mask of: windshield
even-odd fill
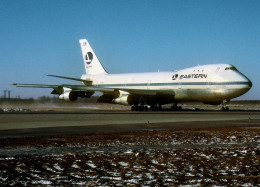
[[[225,70],[230,70],[239,71],[233,66],[229,66],[231,67],[226,67]]]

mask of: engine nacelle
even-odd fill
[[[133,95],[123,95],[115,99],[114,100],[115,103],[125,105],[132,105],[136,103],[137,101],[137,97],[136,97]]]
[[[78,97],[77,93],[72,91],[67,91],[65,92],[59,96],[59,99],[67,101],[76,101]]]

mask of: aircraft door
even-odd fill
[[[213,80],[209,78],[207,80],[207,88],[210,89],[215,90],[219,89],[219,87],[215,81],[211,81]]]
[[[178,89],[182,89],[182,82],[179,78],[178,81]]]
[[[152,80],[148,80],[147,85],[147,89],[149,90],[150,89],[151,81]]]
[[[207,89],[210,89],[211,87],[211,79],[209,78],[207,78]]]

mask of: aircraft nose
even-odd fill
[[[251,88],[253,84],[252,84],[251,80],[248,79],[248,86]]]
[[[249,91],[251,89],[252,85],[253,85],[251,80],[246,76],[242,74],[240,74],[241,76],[240,75],[240,79],[243,83],[243,87],[242,85],[241,90],[242,91],[245,93]]]
[[[243,81],[247,84],[245,84],[249,91],[251,89],[252,85],[253,85],[251,80],[246,76],[242,74],[241,75],[241,81]]]

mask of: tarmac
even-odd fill
[[[115,110],[78,110],[76,111],[60,110],[58,111],[30,112],[6,113],[0,114],[0,138],[18,136],[41,136],[56,135],[79,134],[93,134],[104,133],[127,132],[155,130],[164,130],[184,128],[196,128],[232,126],[260,126],[260,112],[258,111],[217,111],[184,111],[172,112],[168,111],[156,112],[135,112]]]

